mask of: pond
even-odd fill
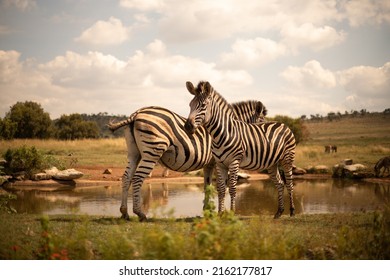
[[[297,214],[329,213],[367,211],[383,208],[390,198],[390,182],[380,183],[372,183],[361,181],[322,179],[301,180],[295,180],[294,196]],[[18,213],[53,214],[82,214],[112,216],[121,216],[119,211],[121,196],[121,189],[119,181],[115,186],[78,187],[65,191],[48,192],[35,190],[15,192],[17,199],[11,202],[11,206],[16,209]],[[148,217],[193,217],[202,215],[203,196],[203,184],[155,183],[151,184],[145,183],[142,190],[143,206]],[[273,184],[268,180],[257,180],[240,184],[237,189],[236,213],[243,216],[266,214],[272,215],[277,209],[277,192]],[[230,199],[227,191],[226,206],[230,207]],[[128,199],[130,212],[132,208],[131,194]],[[285,203],[288,203],[287,193],[285,193]]]

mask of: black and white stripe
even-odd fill
[[[295,156],[295,149],[296,145],[295,138],[291,130],[285,124],[274,122],[248,123],[240,121],[233,117],[234,113],[232,106],[219,94],[212,87],[208,82],[200,82],[196,89],[190,81],[186,83],[188,91],[195,96],[190,104],[190,113],[184,128],[189,132],[196,133],[199,128],[204,127],[212,137],[212,152],[217,164],[218,180],[217,185],[219,201],[218,211],[224,211],[224,200],[227,181],[231,198],[231,209],[235,211],[235,203],[237,176],[239,168],[250,170],[267,170],[278,191],[278,209],[274,217],[279,218],[284,210],[283,194],[285,184],[288,191],[290,199],[290,216],[294,215],[292,169]],[[284,185],[277,167],[283,167],[286,181]]]
[[[127,205],[128,191],[131,184],[133,187],[133,212],[139,216],[140,220],[145,220],[146,217],[141,208],[141,194],[140,189],[145,178],[151,173],[157,162],[158,162],[172,170],[182,172],[194,171],[203,168],[204,170],[204,182],[205,186],[211,183],[212,174],[215,164],[211,152],[211,138],[205,129],[201,128],[193,134],[189,134],[185,131],[184,127],[186,119],[167,109],[159,107],[148,107],[139,109],[135,112],[126,120],[108,125],[111,131],[114,131],[121,127],[126,126],[125,133],[128,155],[128,164],[124,173],[122,183],[122,200],[120,209],[123,218],[128,219]],[[249,101],[235,104],[233,114],[234,118],[239,118],[245,121],[251,121],[253,122],[262,121],[266,113],[266,109],[260,101]]]

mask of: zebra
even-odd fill
[[[140,190],[144,180],[152,171],[158,161],[173,171],[186,172],[197,170],[203,168],[204,172],[204,186],[211,184],[212,176],[215,165],[211,152],[211,139],[205,129],[201,128],[194,134],[187,134],[184,128],[185,118],[167,109],[160,107],[153,106],[141,108],[132,114],[128,119],[116,123],[111,122],[107,125],[112,132],[126,125],[125,134],[128,156],[128,164],[122,177],[122,191],[120,211],[124,219],[129,219],[127,207],[128,190],[131,184],[133,188],[133,211],[138,217],[141,222],[147,219],[141,208],[141,197]],[[239,117],[244,121],[253,122],[264,121],[264,118],[267,113],[266,107],[259,101],[233,103],[234,117]]]
[[[209,82],[201,81],[195,88],[191,82],[186,83],[187,90],[195,96],[190,103],[190,113],[184,128],[190,133],[194,133],[203,126],[212,137],[212,153],[216,161],[217,169],[218,212],[225,211],[224,200],[227,183],[228,184],[231,201],[231,210],[235,212],[235,205],[237,174],[239,168],[246,170],[268,170],[273,183],[277,186],[278,196],[278,209],[273,218],[279,218],[284,210],[283,194],[284,190],[284,184],[278,169],[279,164],[284,170],[285,184],[289,194],[290,204],[290,216],[294,215],[295,209],[293,199],[293,188],[292,173],[296,142],[292,132],[285,124],[274,122],[265,122],[249,124],[233,118],[234,113],[230,104],[218,93],[212,87]]]
[[[380,176],[381,170],[383,168],[382,176],[384,176],[386,171],[389,173],[390,163],[390,156],[387,156],[380,159],[379,160],[375,165],[374,169],[375,173],[375,176],[378,177]]]

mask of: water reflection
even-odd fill
[[[295,180],[295,198],[296,213],[315,213],[348,212],[373,210],[383,207],[390,198],[390,183],[370,183],[357,181],[335,180]],[[72,213],[96,215],[119,216],[121,189],[119,184],[115,186],[76,188],[71,190],[55,192],[36,191],[16,191],[17,198],[11,205],[20,213],[59,214],[67,214]],[[202,215],[203,185],[186,185],[174,183],[159,184],[145,184],[142,190],[143,202],[143,207],[148,216],[170,216],[172,209],[174,217],[190,217]],[[268,214],[272,215],[277,209],[277,192],[273,184],[268,180],[259,180],[239,185],[237,191],[237,214],[245,216],[249,215]],[[226,206],[230,207],[230,199],[227,193]],[[132,208],[131,196],[129,196],[129,209]],[[285,203],[289,203],[286,192],[285,197]],[[289,204],[284,207],[288,210]]]

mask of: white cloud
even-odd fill
[[[164,1],[162,0],[120,0],[120,6],[126,8],[144,11],[159,10],[164,7]]]
[[[338,72],[339,80],[340,85],[348,92],[354,94],[351,96],[360,97],[387,96],[390,101],[390,62],[386,62],[382,67],[361,66],[357,66]]]
[[[121,20],[114,17],[110,17],[108,21],[98,21],[89,28],[82,32],[82,34],[74,41],[81,42],[96,45],[117,45],[122,43],[129,39],[130,30],[122,24]]]
[[[309,61],[302,67],[289,66],[280,74],[283,78],[294,85],[298,87],[307,88],[332,88],[336,86],[337,82],[335,74],[331,71],[323,68],[319,62],[315,60]]]
[[[246,72],[241,70],[227,71],[217,69],[215,63],[208,63],[198,59],[180,55],[170,54],[161,40],[155,40],[144,49],[136,51],[127,61],[121,60],[111,55],[106,55],[99,52],[89,52],[85,55],[69,51],[44,64],[38,64],[34,61],[20,61],[20,53],[14,51],[6,52],[0,52],[0,92],[12,92],[12,98],[1,97],[0,108],[2,112],[18,101],[23,101],[29,98],[43,104],[48,111],[65,113],[78,112],[84,112],[88,113],[112,110],[116,113],[129,113],[142,106],[153,105],[164,106],[178,111],[187,112],[189,96],[185,89],[185,81],[190,80],[195,83],[206,78],[221,89],[240,88],[252,84],[252,77]]]
[[[364,24],[373,24],[390,23],[390,2],[387,0],[356,0],[352,1],[346,1],[343,7],[345,9],[346,17],[349,22],[350,26],[356,27],[360,26]]]
[[[221,58],[221,65],[231,67],[248,67],[259,66],[271,61],[281,56],[286,55],[287,51],[285,46],[269,39],[260,38],[246,40],[240,39],[236,40],[232,46],[232,51],[227,53],[222,53]]]
[[[12,6],[22,11],[25,11],[36,7],[37,6],[36,1],[32,0],[3,0],[3,5],[6,7],[12,7]]]
[[[340,111],[365,108],[371,111],[380,111],[386,108],[390,107],[390,62],[385,63],[382,67],[362,66],[353,67],[340,71],[333,72],[323,68],[318,61],[313,60],[308,62],[302,67],[288,66],[280,75],[294,87],[287,87],[283,96],[291,95],[296,97],[305,96],[305,100],[313,104],[308,107],[314,113],[326,113],[330,111]],[[327,108],[326,104],[334,108],[331,110],[324,110]],[[301,106],[302,111],[305,106]],[[312,108],[316,108],[315,112]]]
[[[285,24],[281,30],[281,34],[283,38],[282,42],[290,48],[295,52],[301,47],[306,47],[316,51],[331,47],[340,43],[344,40],[346,35],[344,31],[337,32],[334,28],[329,26],[317,27],[312,24],[308,22],[298,26],[294,24]]]
[[[120,2],[121,6],[145,12],[152,12],[157,19],[159,31],[163,39],[169,42],[187,42],[211,39],[221,39],[233,37],[237,34],[249,34],[252,32],[259,32],[280,30],[286,23],[290,23],[299,26],[307,22],[311,22],[317,26],[322,26],[325,22],[334,21],[339,21],[343,18],[337,8],[337,4],[334,0],[322,1],[324,0],[304,1],[280,1],[276,0],[266,1],[238,0],[217,0],[209,1],[199,0],[191,1],[171,0],[161,1],[124,0]]]

